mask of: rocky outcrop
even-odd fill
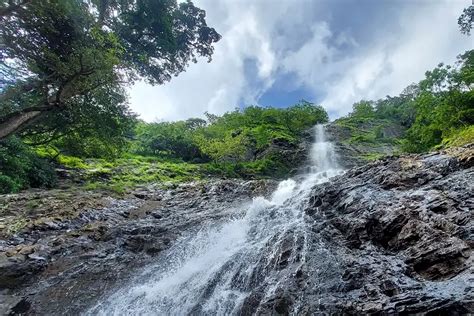
[[[405,128],[394,122],[388,122],[381,120],[374,119],[360,122],[346,122],[351,118],[342,118],[331,123],[326,126],[326,132],[330,141],[334,143],[336,152],[340,158],[340,165],[347,169],[363,165],[374,159],[393,154],[399,150],[398,145],[398,141],[403,135]]]
[[[303,132],[298,142],[292,142],[286,139],[279,138],[273,139],[269,146],[262,150],[253,153],[253,159],[263,159],[268,158],[280,163],[281,165],[279,172],[274,173],[272,177],[284,179],[300,173],[302,168],[308,160],[308,156],[309,150],[314,139],[313,130],[310,129]]]
[[[327,184],[316,187],[313,192],[306,212],[314,222],[311,238],[318,241],[303,277],[308,284],[320,284],[317,294],[308,286],[302,290],[307,296],[318,300],[318,304],[309,304],[308,313],[318,312],[358,314],[362,313],[389,314],[409,314],[420,313],[432,315],[450,314],[454,315],[474,313],[474,282],[473,269],[474,224],[472,216],[474,211],[474,146],[426,155],[414,155],[397,158],[389,158],[351,170]],[[331,254],[326,258],[317,255],[320,245]],[[327,274],[318,272],[325,267],[329,268]]]
[[[430,315],[461,315],[474,313],[473,265],[474,227],[472,218],[474,207],[474,145],[426,155],[391,157],[350,170],[326,183],[314,187],[307,199],[302,201],[305,209],[300,232],[294,233],[300,226],[283,233],[276,251],[271,246],[275,240],[269,239],[270,253],[262,254],[263,265],[253,274],[240,315],[286,315],[295,311],[301,315],[358,315],[362,314],[383,315],[425,314]],[[277,186],[275,181],[218,180],[175,185],[165,188],[153,186],[138,188],[128,198],[116,199],[95,193],[54,191],[2,196],[2,219],[0,249],[0,314],[77,314],[92,306],[103,295],[120,285],[125,285],[140,268],[153,262],[185,232],[224,221],[245,210],[236,207],[258,195],[268,195]],[[37,194],[41,203],[32,206],[29,194]],[[263,281],[267,273],[271,275],[270,292]],[[270,209],[268,216],[277,216],[276,209]]]
[[[97,298],[118,283],[123,283],[135,271],[150,262],[184,232],[235,215],[234,206],[250,200],[252,196],[266,195],[275,188],[276,181],[215,180],[207,182],[197,182],[170,186],[165,188],[154,186],[137,188],[130,197],[119,199],[108,197],[103,194],[77,190],[72,192],[59,190],[29,192],[1,197],[4,206],[0,245],[0,314],[77,314],[95,302]]]

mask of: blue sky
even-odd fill
[[[470,0],[338,0],[311,1],[301,0],[195,0],[196,5],[206,10],[208,24],[214,27],[222,35],[222,39],[216,46],[212,62],[199,61],[170,82],[161,86],[150,86],[144,83],[137,83],[130,91],[132,109],[147,121],[176,120],[202,116],[205,111],[218,114],[247,105],[286,107],[303,99],[325,106],[332,118],[347,114],[351,109],[353,103],[362,99],[375,99],[400,93],[404,87],[423,78],[425,71],[433,68],[440,62],[452,63],[458,54],[474,47],[473,38],[462,35],[458,30],[457,19],[463,8],[470,4]]]

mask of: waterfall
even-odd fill
[[[333,144],[326,140],[324,125],[315,125],[315,141],[312,146],[310,155],[311,159],[311,163],[314,168],[314,172],[320,172],[332,170],[338,170],[337,160]]]
[[[301,272],[305,265],[310,226],[303,211],[313,186],[327,181],[331,177],[340,173],[332,144],[326,141],[323,124],[314,127],[315,141],[312,146],[310,156],[311,170],[298,182],[293,179],[282,181],[268,200],[263,197],[254,198],[252,202],[240,207],[241,215],[224,222],[192,232],[182,237],[153,264],[144,271],[130,284],[126,285],[85,313],[91,315],[184,315],[189,314],[222,315],[237,314],[253,300],[259,305],[269,301],[286,282],[292,282],[296,274]],[[292,314],[297,314],[299,308],[304,302],[297,303],[292,306]]]

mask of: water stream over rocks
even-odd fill
[[[186,183],[170,187],[150,186],[139,188],[123,200],[80,191],[53,191],[27,192],[1,198],[9,204],[3,216],[17,219],[32,199],[43,201],[42,206],[28,212],[30,223],[17,233],[0,240],[0,314],[23,315],[356,315],[364,314],[401,315],[461,315],[474,313],[474,192],[474,145],[427,154],[390,157],[342,172],[337,163],[339,150],[325,139],[324,126],[317,126],[308,164],[304,173],[279,183],[273,180],[216,179],[205,182]],[[339,163],[346,166],[342,152]]]
[[[212,224],[182,237],[154,264],[149,267],[132,282],[92,308],[87,314],[118,315],[126,314],[157,315],[212,314],[219,315],[238,314],[242,311],[258,312],[258,306],[263,305],[275,298],[275,295],[305,269],[307,258],[309,223],[306,219],[304,210],[309,200],[309,195],[314,185],[325,183],[332,177],[342,173],[337,165],[335,152],[331,143],[327,142],[324,133],[324,126],[319,125],[315,127],[315,142],[311,150],[311,164],[308,174],[281,182],[268,200],[262,196],[254,198],[252,202],[241,206],[238,215],[221,224]],[[285,306],[280,307],[293,314],[297,314],[305,304],[303,294],[297,301],[293,302],[290,310]]]

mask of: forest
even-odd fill
[[[0,103],[0,189],[2,193],[14,192],[31,187],[55,187],[57,168],[88,169],[84,182],[92,189],[98,186],[93,180],[100,176],[111,179],[107,186],[122,188],[141,182],[170,180],[177,181],[209,175],[249,178],[268,177],[284,177],[292,172],[295,161],[282,154],[278,146],[297,146],[315,124],[328,122],[329,118],[323,106],[303,100],[286,108],[248,106],[220,115],[204,112],[202,118],[192,118],[184,121],[148,123],[140,120],[129,108],[124,87],[142,77],[155,84],[162,84],[181,72],[200,55],[211,59],[214,44],[221,36],[206,24],[202,11],[189,2],[181,3],[144,1],[141,6],[132,9],[120,2],[84,2],[78,1],[26,2],[26,7],[11,5],[2,9],[2,37],[5,43],[2,47],[2,97]],[[403,129],[403,136],[388,140],[401,152],[418,153],[440,148],[466,144],[474,140],[474,50],[462,52],[454,65],[439,64],[435,69],[427,71],[423,80],[410,85],[399,95],[376,100],[362,100],[353,105],[353,111],[335,122],[352,129],[351,142],[375,143],[388,141],[380,131],[387,124],[397,124]],[[466,9],[458,20],[461,32],[469,34],[471,26],[469,19],[471,7]],[[149,36],[136,36],[135,32],[154,32],[163,40],[163,45],[150,40]],[[58,40],[55,34],[69,29],[68,37]],[[156,13],[153,20],[139,18],[150,11]],[[133,175],[133,163],[140,165],[141,175]],[[114,11],[123,12],[123,19],[113,15]],[[362,131],[361,126],[371,123],[368,130]],[[94,14],[87,5],[94,7],[100,14]],[[178,28],[181,33],[171,32]]]

